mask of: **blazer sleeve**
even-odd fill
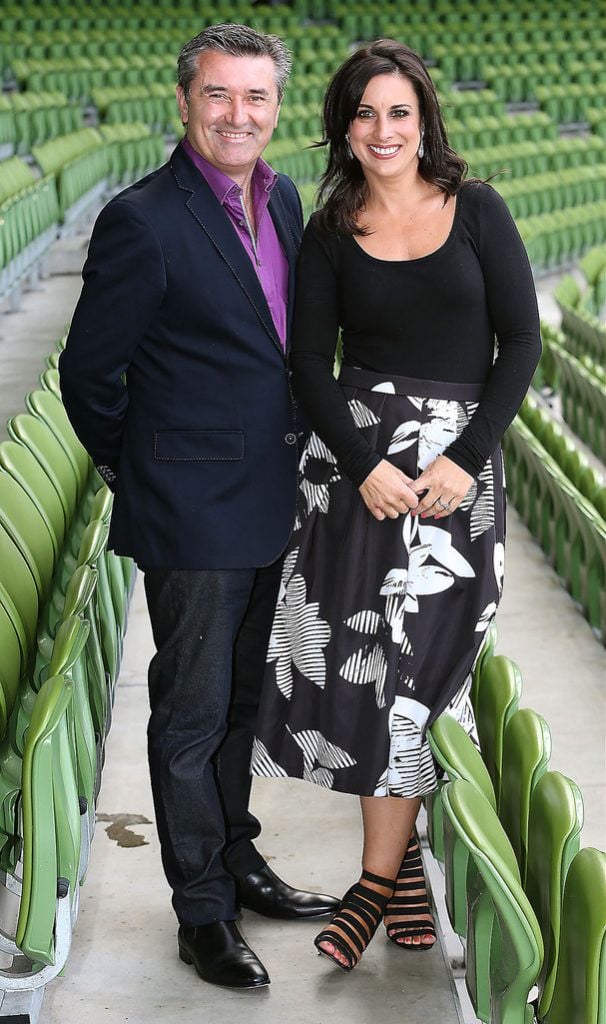
[[[64,351],[59,360],[60,383],[64,405],[77,435],[110,486],[115,478],[119,459],[124,422],[128,406],[128,390],[123,376],[161,303],[166,289],[165,263],[159,240],[144,216],[127,199],[118,197],[107,205],[100,215],[93,230],[87,259],[83,269],[83,289],[75,310]]]

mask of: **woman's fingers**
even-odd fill
[[[368,476],[359,488],[362,497],[368,509],[378,519],[390,518],[394,519],[417,505],[418,499],[410,485],[410,480],[398,469],[385,459],[379,464]]]
[[[417,506],[412,513],[426,519],[430,515],[437,519],[452,514],[468,491],[473,481],[471,476],[445,456],[441,455],[422,472],[416,481],[411,481],[411,487],[416,493],[423,494]]]

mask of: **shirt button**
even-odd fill
[[[285,440],[287,444],[292,445],[296,443],[297,439],[295,434],[293,433],[287,433],[285,436]]]

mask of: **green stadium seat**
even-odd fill
[[[569,865],[578,851],[583,820],[583,805],[580,792],[576,784],[558,772],[547,771],[538,781],[531,794],[529,820],[527,870],[525,890],[540,924],[545,952],[544,960],[538,980],[539,996],[537,1013],[540,1020],[544,1016],[552,1000],[561,938],[561,916],[564,885]]]
[[[501,655],[495,655],[487,661],[482,670],[478,692],[475,714],[482,755],[495,791],[497,810],[500,806],[504,732],[509,720],[517,708],[521,693],[521,675],[516,665],[509,659]]]
[[[515,855],[493,809],[480,791],[469,782],[459,779],[444,786],[445,839],[449,845],[452,832],[467,851],[470,863],[470,876],[473,872],[477,878],[469,880],[470,890],[468,909],[466,983],[476,1013],[482,1020],[497,1024],[532,1024],[535,1015],[528,1001],[530,991],[536,983],[543,957],[543,943],[537,919],[522,888]]]
[[[606,975],[606,853],[587,847],[576,854],[568,871],[564,888],[558,968],[551,1003],[541,1020],[543,1024],[602,1024],[606,1016],[606,994],[604,982]]]
[[[518,862],[522,884],[526,883],[527,856],[529,841],[529,823],[530,805],[534,788],[547,769],[551,753],[551,737],[548,725],[542,717],[530,709],[524,708],[514,712],[507,722],[504,729],[500,804],[499,816],[513,848]]]

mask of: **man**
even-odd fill
[[[261,827],[248,809],[250,786],[249,766],[257,705],[279,580],[281,554],[289,538],[295,514],[298,434],[286,358],[289,313],[292,306],[295,258],[302,230],[301,204],[292,181],[274,173],[260,157],[276,126],[291,61],[281,40],[236,24],[209,27],[184,46],[179,56],[177,98],[187,135],[167,164],[113,199],[96,222],[83,275],[84,285],[60,365],[63,400],[76,431],[115,494],[109,545],[118,553],[133,556],[142,569],[156,648],[149,672],[151,715],[148,730],[150,770],[163,861],[179,923],[179,953],[207,982],[251,989],[270,983],[265,968],[242,937],[235,922],[238,904],[271,917],[304,918],[333,912],[335,899],[294,890],[273,873],[253,844]]]

